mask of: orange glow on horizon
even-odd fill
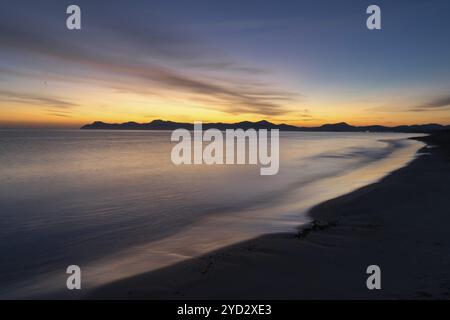
[[[433,123],[450,124],[450,116],[444,112],[398,112],[372,111],[359,104],[352,104],[340,102],[321,101],[311,102],[307,109],[300,103],[287,106],[284,114],[274,115],[268,115],[248,113],[230,113],[223,107],[218,109],[214,103],[201,101],[197,103],[194,97],[174,93],[170,98],[111,92],[96,92],[92,90],[81,95],[79,91],[72,91],[70,96],[65,97],[69,101],[76,101],[73,107],[58,107],[43,105],[38,105],[22,102],[0,102],[1,115],[0,120],[0,127],[7,128],[61,128],[74,129],[96,121],[111,123],[121,123],[132,121],[139,123],[148,123],[154,120],[159,119],[168,121],[193,123],[194,121],[234,123],[242,121],[258,121],[265,120],[278,124],[285,124],[306,127],[314,127],[326,124],[344,122],[354,126],[375,125],[392,126]]]

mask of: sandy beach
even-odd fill
[[[267,235],[215,251],[203,256],[155,271],[146,273],[106,285],[91,293],[87,298],[96,299],[113,298],[128,299],[429,299],[448,299],[450,294],[450,235],[448,231],[450,223],[449,194],[450,169],[448,136],[436,136],[420,138],[428,144],[409,165],[392,173],[377,183],[370,185],[344,196],[322,203],[309,212],[315,223],[300,230],[298,234],[288,233]],[[366,286],[366,267],[374,264],[381,267],[381,290],[368,290]]]

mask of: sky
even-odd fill
[[[404,0],[388,1],[342,0],[338,1],[310,0],[225,0],[103,1],[60,0],[50,1],[0,0],[0,128],[75,128],[94,121],[115,122],[134,121],[144,123],[157,119],[187,122],[229,122],[266,120],[303,126],[313,126],[344,121],[354,125],[382,124],[389,125],[424,123],[450,124],[450,0]],[[66,7],[76,3],[81,9],[81,30],[68,30],[66,26]],[[381,30],[370,30],[366,28],[367,6],[375,4],[381,8]]]

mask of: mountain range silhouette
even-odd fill
[[[423,133],[450,130],[450,125],[431,124],[403,125],[391,127],[379,125],[359,126],[353,126],[343,122],[332,124],[326,124],[315,127],[302,127],[284,124],[275,124],[265,120],[255,122],[245,121],[234,123],[202,123],[203,131],[212,128],[221,130],[232,129],[242,129],[246,130],[251,128],[256,129],[278,129],[282,131],[326,132],[392,132],[415,133]],[[194,130],[194,124],[161,120],[157,119],[147,123],[126,122],[124,123],[107,123],[98,121],[82,126],[81,129],[98,130],[173,130],[181,128],[189,130]]]

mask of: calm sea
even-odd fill
[[[423,144],[405,139],[414,135],[398,134],[350,133],[280,133],[280,172],[274,176],[261,176],[257,165],[174,166],[170,158],[171,149],[170,132],[160,131],[25,131],[3,130],[0,136],[0,298],[62,296],[69,298],[75,294],[65,289],[66,267],[73,264],[81,266],[83,292],[104,283],[168,265],[258,235],[274,232],[293,231],[299,225],[309,221],[307,210],[320,202],[346,193],[375,181],[410,161]]]

